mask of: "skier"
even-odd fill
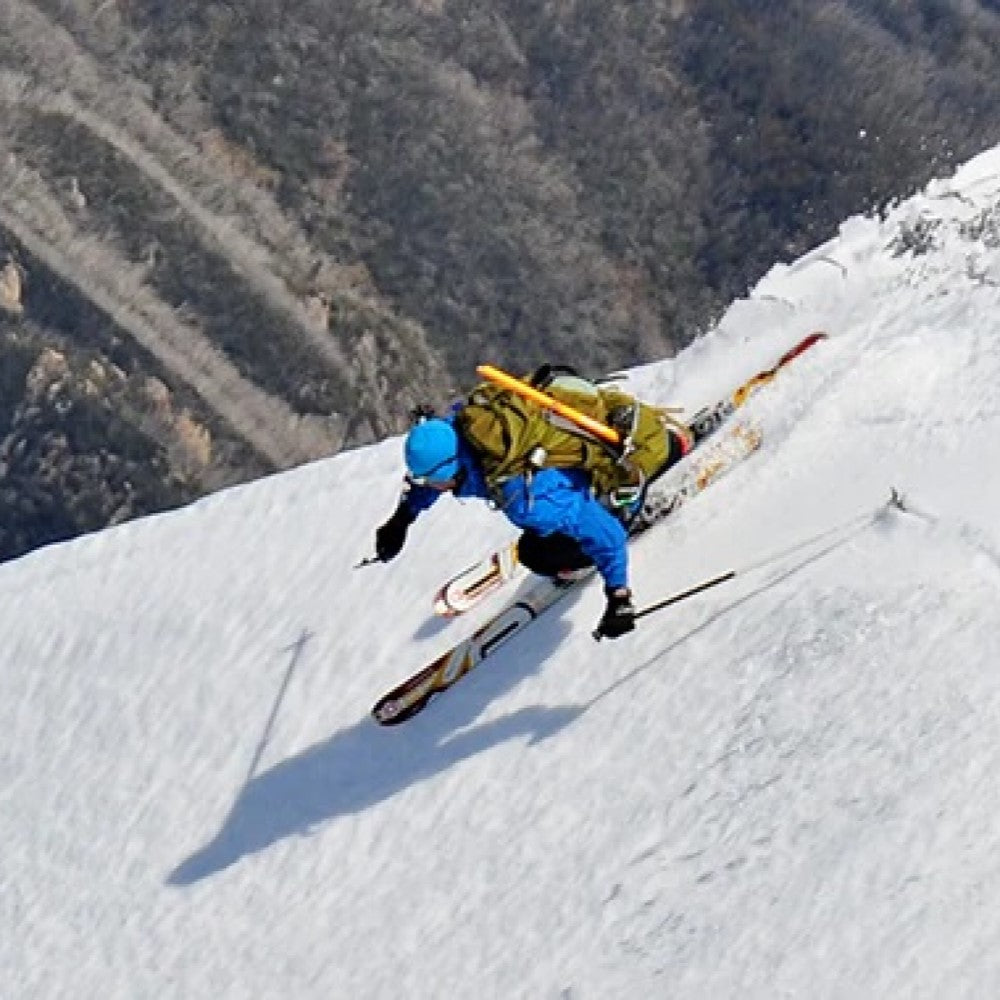
[[[635,612],[628,580],[627,519],[642,504],[641,492],[630,498],[631,503],[610,509],[593,496],[591,476],[584,468],[541,468],[506,479],[495,491],[488,485],[479,456],[458,429],[454,413],[446,418],[432,417],[421,420],[410,430],[404,446],[408,483],[392,516],[376,530],[375,553],[383,563],[394,559],[403,548],[410,525],[446,491],[462,498],[475,497],[493,501],[522,532],[518,544],[518,560],[532,572],[558,579],[570,579],[576,571],[595,565],[603,579],[607,604],[597,629],[604,637],[618,638],[635,628]],[[666,461],[661,472],[682,457],[691,445],[682,428],[664,429]]]

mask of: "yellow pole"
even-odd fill
[[[491,365],[479,365],[476,370],[481,377],[519,394],[544,408],[560,415],[585,430],[614,445],[620,444],[621,438],[617,431],[603,423],[582,413],[574,408],[555,399],[534,387]]]

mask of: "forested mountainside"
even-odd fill
[[[0,559],[50,541],[181,503],[216,488],[398,431],[419,401],[442,402],[469,380],[476,360],[489,359],[521,371],[547,358],[601,371],[662,357],[692,339],[776,260],[787,259],[831,235],[844,217],[882,207],[1000,138],[1000,4],[995,0],[780,0],[351,0],[162,3],[155,0],[4,0],[0,15]]]

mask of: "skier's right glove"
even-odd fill
[[[404,546],[408,529],[411,523],[415,520],[415,516],[409,509],[405,501],[401,501],[393,515],[382,525],[377,529],[375,539],[375,549],[377,558],[383,562],[388,562],[397,556]]]
[[[605,592],[607,599],[607,605],[603,616],[594,634],[595,638],[617,638],[635,629],[635,620],[636,612],[632,602],[632,596],[628,588],[606,588]]]

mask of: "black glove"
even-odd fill
[[[635,629],[635,618],[636,612],[632,602],[632,596],[628,588],[606,588],[607,605],[603,616],[594,634],[595,638],[617,638]]]
[[[391,517],[377,529],[375,539],[375,548],[377,557],[380,561],[387,562],[396,557],[404,546],[407,532],[416,515],[410,511],[405,502],[401,502]]]

